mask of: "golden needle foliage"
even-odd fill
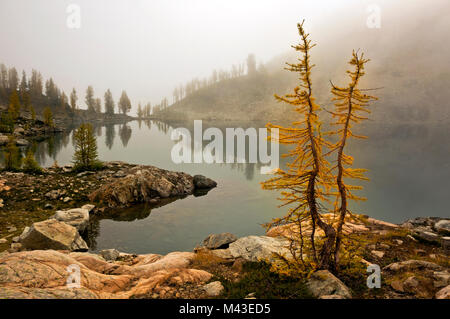
[[[351,185],[345,184],[344,178],[364,180],[368,180],[363,174],[368,170],[356,168],[351,168],[353,161],[353,157],[344,153],[345,146],[349,138],[357,138],[364,139],[368,137],[355,135],[352,130],[353,125],[368,119],[365,115],[370,113],[369,107],[369,102],[377,98],[366,94],[358,86],[360,80],[365,74],[365,64],[371,60],[364,59],[364,54],[359,55],[354,50],[349,64],[354,67],[353,71],[346,71],[350,78],[350,82],[347,87],[341,87],[335,86],[332,82],[332,87],[331,91],[334,96],[335,106],[335,110],[331,113],[335,120],[332,124],[337,126],[337,130],[329,133],[332,135],[337,135],[339,138],[338,142],[332,146],[333,150],[337,150],[337,162],[336,187],[338,191],[336,195],[335,209],[338,213],[337,235],[335,247],[335,259],[337,263],[343,223],[348,210],[348,200],[366,200],[354,194],[352,190],[361,190],[362,186]]]
[[[349,191],[359,187],[343,185],[343,177],[361,178],[364,170],[345,167],[351,165],[352,159],[343,153],[347,137],[354,136],[351,130],[351,123],[365,119],[358,114],[363,111],[372,97],[363,94],[357,87],[360,78],[363,74],[365,60],[355,54],[350,63],[356,66],[357,70],[349,73],[352,79],[348,88],[340,88],[333,86],[332,91],[336,101],[336,111],[332,113],[336,120],[335,124],[341,126],[334,134],[343,134],[335,145],[325,140],[321,131],[320,107],[315,101],[311,76],[311,71],[314,66],[311,62],[310,51],[314,46],[303,28],[304,22],[297,25],[301,40],[300,44],[291,47],[302,54],[297,64],[288,64],[287,70],[299,74],[300,85],[296,87],[292,93],[282,97],[275,95],[276,100],[292,105],[299,116],[299,120],[292,123],[291,127],[285,127],[269,123],[266,127],[280,130],[277,142],[294,146],[289,152],[282,156],[292,158],[286,170],[278,169],[274,177],[262,183],[263,189],[280,190],[282,206],[289,206],[288,212],[284,217],[273,219],[271,223],[267,224],[267,228],[290,224],[290,233],[292,261],[280,256],[289,266],[294,266],[301,270],[320,268],[324,269],[333,268],[335,264],[336,251],[339,247],[340,234],[342,230],[342,224],[336,226],[335,220],[326,219],[322,214],[330,211],[324,205],[328,202],[331,195],[335,195],[344,200],[358,198]],[[338,172],[334,175],[330,162],[326,159],[327,155],[332,154],[334,150],[338,150]],[[317,228],[323,232],[323,238],[317,239]],[[345,196],[341,196],[335,189],[344,189]],[[310,240],[304,239],[307,234]],[[344,218],[345,214],[339,216]]]

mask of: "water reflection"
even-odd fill
[[[100,222],[105,219],[111,220],[119,222],[131,222],[145,219],[150,216],[153,209],[164,206],[184,197],[179,198],[163,199],[157,204],[146,204],[136,205],[130,208],[124,209],[109,209],[105,212],[96,214],[91,216],[89,225],[86,231],[82,235],[91,250],[97,250],[97,239],[100,234]]]
[[[127,124],[121,124],[119,128],[119,135],[122,142],[123,147],[127,147],[129,141],[132,135],[132,131],[131,127]]]
[[[168,123],[157,121],[155,122],[154,122],[159,131],[165,133],[163,134],[167,134],[169,130],[171,127]],[[193,132],[192,128],[191,127],[191,132]],[[192,123],[188,123],[189,125]]]
[[[98,139],[99,156],[103,161],[120,160],[132,163],[153,165],[168,170],[183,171],[192,175],[201,174],[218,181],[218,186],[205,196],[198,194],[159,207],[141,206],[120,210],[108,216],[93,217],[88,239],[94,249],[114,248],[135,253],[163,253],[176,250],[190,250],[210,233],[231,232],[239,236],[264,233],[262,224],[285,213],[285,208],[278,208],[277,193],[261,190],[260,182],[269,177],[260,173],[261,163],[239,163],[227,164],[175,164],[171,158],[171,150],[176,143],[169,138],[173,129],[179,127],[185,127],[193,134],[193,123],[167,123],[143,120],[113,125],[95,126]],[[353,211],[391,222],[398,222],[418,216],[448,216],[447,192],[450,187],[450,146],[448,142],[450,130],[449,125],[383,125],[370,123],[354,133],[369,136],[368,141],[352,141],[347,152],[355,157],[355,167],[367,168],[370,182],[361,182],[365,189],[359,195],[369,198],[367,202],[352,205]],[[69,129],[47,140],[30,144],[39,163],[43,166],[51,166],[56,159],[60,165],[71,163],[73,154],[73,131]],[[225,135],[226,127],[264,127],[264,123],[204,123],[202,128],[217,127]],[[287,152],[287,146],[280,146],[280,155]],[[284,166],[288,159],[280,157],[280,166]],[[245,150],[245,158],[249,159],[248,146]],[[117,132],[121,141],[115,141]],[[210,141],[202,142],[203,148]],[[24,155],[27,148],[22,148]]]
[[[105,126],[105,133],[106,137],[105,140],[105,144],[109,150],[111,150],[114,144],[115,132],[115,127],[113,124],[109,124]]]

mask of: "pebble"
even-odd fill
[[[65,203],[72,201],[72,198],[70,197],[65,197],[63,200],[64,204]]]
[[[382,258],[383,258],[385,253],[382,251],[372,250],[371,253],[373,255],[376,257],[381,259]]]

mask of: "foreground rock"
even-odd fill
[[[434,225],[434,229],[439,233],[446,235],[450,235],[450,220],[440,220],[440,221],[435,223]]]
[[[260,261],[269,261],[273,260],[274,254],[283,255],[290,259],[292,256],[289,249],[289,242],[282,238],[275,238],[264,236],[248,236],[240,238],[234,242],[231,243],[227,249],[221,249],[213,250],[210,252],[217,256],[225,259],[236,258],[243,258],[244,260],[253,262]]]
[[[316,272],[312,274],[310,278],[308,279],[307,286],[313,296],[317,298],[326,299],[347,299],[351,298],[351,293],[348,287],[343,283],[336,277],[327,270],[322,270]]]
[[[389,276],[389,282],[391,287],[397,292],[401,294],[412,295],[421,298],[433,298],[433,296],[440,297],[448,296],[443,292],[439,293],[440,288],[450,285],[450,272],[442,266],[428,261],[418,260],[406,260],[408,261],[399,262],[390,264],[383,268],[384,275]]]
[[[90,201],[97,201],[111,207],[123,207],[138,203],[149,202],[155,199],[182,196],[193,194],[195,189],[194,178],[186,173],[180,172],[173,172],[161,169],[151,166],[134,166],[125,172],[121,172],[123,176],[112,182],[103,186],[89,195]]]
[[[365,232],[370,231],[366,224],[374,224],[384,227],[395,228],[399,226],[387,223],[376,220],[370,218],[366,219],[360,219],[349,216],[347,216],[342,230],[344,234],[349,234],[359,232]],[[282,237],[288,239],[297,239],[299,235],[299,227],[296,223],[292,223],[284,225],[278,226],[270,228],[266,233],[267,236],[272,237]],[[312,229],[311,225],[310,220],[304,220],[302,223],[302,232],[303,236],[308,237],[312,234]],[[332,223],[335,225],[337,221],[332,214],[323,214],[322,219],[328,223]],[[315,232],[315,238],[319,238],[324,236],[324,232],[316,227]],[[384,224],[377,224],[382,223]]]
[[[384,268],[385,271],[402,272],[418,270],[442,270],[442,267],[434,263],[426,261],[420,260],[407,260],[407,261],[392,263],[385,267]]]
[[[207,296],[212,297],[218,297],[224,290],[224,288],[221,282],[219,281],[216,281],[212,282],[203,286],[202,288],[206,293]]]
[[[106,249],[101,251],[100,250],[100,254],[105,260],[109,261],[113,261],[117,260],[120,255],[120,253],[118,250],[114,249]]]
[[[89,210],[81,208],[74,208],[76,209],[71,209],[64,211],[57,211],[52,218],[65,223],[76,228],[79,232],[83,232],[87,227],[89,223]]]
[[[29,250],[52,249],[59,250],[80,251],[89,249],[87,245],[78,232],[76,228],[65,223],[54,219],[50,219],[41,222],[35,223],[24,233],[20,236],[20,243],[23,249]]]
[[[436,299],[450,299],[450,285],[438,291],[435,296]]]
[[[438,244],[447,249],[450,248],[450,219],[435,217],[420,217],[408,220],[401,225],[408,229],[412,232],[413,236],[423,241],[431,243]]]
[[[12,253],[0,257],[0,298],[97,298],[130,298],[155,293],[161,296],[170,289],[188,284],[202,284],[211,279],[212,275],[206,271],[188,268],[194,257],[195,253],[175,252],[164,256],[151,254],[138,256],[132,259],[130,263],[124,264],[107,262],[95,255],[87,253],[76,253],[60,252],[52,250],[40,251],[35,251]],[[80,268],[81,276],[80,289],[70,289],[66,284],[69,275],[68,266]]]

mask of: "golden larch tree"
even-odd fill
[[[337,264],[339,249],[341,244],[342,230],[345,220],[346,214],[350,212],[348,208],[348,200],[365,200],[365,198],[355,195],[352,191],[357,190],[361,190],[362,186],[350,185],[345,183],[344,178],[351,179],[367,180],[364,174],[366,169],[352,168],[353,162],[353,157],[344,153],[345,148],[349,138],[360,138],[364,139],[368,137],[355,135],[352,130],[353,125],[368,119],[365,115],[370,113],[369,107],[369,102],[376,99],[376,97],[365,94],[365,90],[358,87],[361,79],[365,74],[365,64],[371,60],[364,59],[364,54],[353,51],[349,64],[354,67],[353,71],[348,70],[347,73],[350,78],[350,82],[347,87],[339,87],[331,83],[332,86],[331,91],[334,96],[335,108],[331,113],[334,119],[333,125],[337,126],[337,130],[330,132],[330,134],[338,136],[338,140],[335,144],[331,146],[333,151],[337,151],[336,182],[335,187],[337,188],[336,197],[335,210],[338,214],[338,220],[336,228],[336,241],[334,251],[334,259]]]
[[[287,63],[287,70],[298,73],[301,84],[295,88],[293,93],[282,97],[274,95],[278,101],[287,103],[295,107],[295,111],[300,115],[300,120],[292,123],[292,127],[285,127],[269,123],[266,127],[279,129],[278,143],[291,145],[294,147],[287,153],[282,156],[293,158],[291,163],[287,164],[287,170],[278,169],[276,176],[262,183],[263,189],[274,190],[282,190],[280,199],[284,202],[281,206],[289,205],[288,214],[281,218],[277,218],[267,225],[268,228],[275,226],[294,223],[297,227],[296,232],[291,244],[291,252],[297,264],[302,264],[307,267],[303,257],[304,242],[303,238],[302,225],[305,221],[311,225],[310,242],[310,248],[313,262],[316,268],[326,269],[330,267],[332,254],[334,249],[336,232],[333,226],[325,221],[321,216],[322,202],[326,201],[332,186],[332,178],[330,165],[323,154],[323,148],[328,144],[323,138],[321,132],[321,124],[318,114],[321,108],[315,101],[312,88],[311,70],[314,66],[310,59],[310,50],[314,47],[303,27],[304,22],[298,25],[298,31],[301,38],[300,44],[292,47],[302,55],[296,64]],[[325,233],[325,239],[320,250],[316,247],[315,237],[317,225]]]

